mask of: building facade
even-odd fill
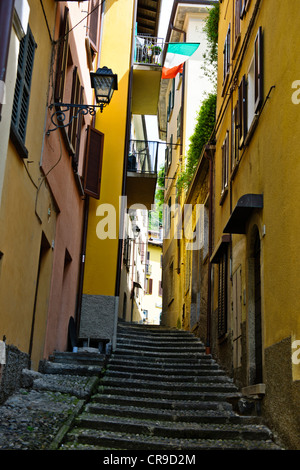
[[[211,160],[214,170],[212,279],[211,351],[232,374],[246,397],[256,400],[265,418],[284,438],[290,448],[299,448],[299,362],[297,354],[299,335],[299,297],[296,293],[298,289],[299,263],[296,253],[299,246],[299,227],[295,223],[300,213],[298,176],[299,172],[298,144],[296,138],[299,119],[297,100],[293,100],[297,95],[295,52],[297,48],[298,1],[290,1],[288,7],[279,1],[253,0],[220,1],[218,76],[217,119],[215,130],[215,153]],[[291,47],[288,37],[293,37],[293,47]]]
[[[187,155],[191,137],[194,131],[200,107],[207,95],[213,91],[213,85],[207,78],[203,70],[207,41],[204,29],[209,10],[215,2],[200,1],[193,4],[186,2],[174,2],[166,38],[166,42],[200,43],[199,47],[192,57],[184,63],[183,72],[170,79],[162,79],[158,114],[160,138],[167,142],[165,170],[164,204],[165,210],[163,252],[163,298],[162,323],[169,326],[183,328],[194,331],[204,339],[206,330],[207,274],[207,265],[208,261],[207,242],[208,227],[207,223],[209,164],[204,154],[199,151],[199,164],[196,171],[197,175],[188,188],[178,186],[178,182],[187,165]]]

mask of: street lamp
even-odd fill
[[[118,90],[117,75],[113,74],[112,70],[107,68],[108,67],[98,68],[97,73],[90,73],[91,81],[91,86],[95,89],[95,93],[96,101],[100,106],[102,112],[104,106],[108,105],[110,103],[114,90]]]
[[[55,109],[50,118],[54,128],[48,130],[47,135],[58,128],[68,127],[74,119],[78,117],[80,114],[84,115],[89,114],[94,116],[98,107],[102,113],[104,107],[110,103],[114,90],[118,90],[118,85],[117,74],[113,74],[112,70],[105,66],[102,68],[98,68],[97,72],[90,72],[91,86],[95,91],[96,104],[94,105],[77,104],[69,103],[53,103],[48,106],[49,110]],[[72,109],[74,110],[71,114],[69,121],[65,124],[66,117],[66,113]],[[56,123],[54,120],[56,117]]]

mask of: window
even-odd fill
[[[230,41],[231,33],[231,26],[229,25],[225,41],[223,52],[223,85],[224,87],[226,83],[229,75],[230,67],[230,45],[231,39]]]
[[[242,0],[235,0],[235,25],[234,32],[235,38],[234,36],[235,42],[236,43],[237,43],[240,37],[241,27],[241,6]]]
[[[25,141],[28,113],[30,96],[31,82],[36,44],[30,29],[28,25],[27,35],[21,39],[18,60],[17,73],[13,105],[11,127],[11,137],[19,152],[22,157],[26,158],[28,154],[25,145]]]
[[[84,183],[84,190],[86,194],[94,198],[99,199],[100,195],[100,187],[102,164],[103,154],[103,150],[104,134],[92,127],[88,125],[86,151],[85,160]]]
[[[146,294],[151,295],[152,295],[153,283],[153,279],[151,278],[146,278]]]
[[[124,241],[123,256],[123,260],[125,265],[128,267],[130,266],[131,247],[130,239],[127,235],[127,237]]]
[[[222,147],[222,195],[228,187],[228,178],[229,158],[229,132],[227,131]]]
[[[254,52],[254,69],[255,91],[254,95],[255,103],[255,112],[257,113],[262,104],[263,96],[263,65],[262,42],[262,28],[260,27],[257,34],[255,41]]]
[[[251,62],[248,72],[247,81],[247,129],[249,130],[254,119],[255,115],[255,63],[254,58]]]
[[[221,257],[219,264],[219,272],[218,293],[218,338],[222,337],[227,331],[227,254],[228,253],[224,252]]]
[[[162,296],[162,282],[163,281],[159,280],[158,287],[158,296]]]
[[[250,3],[250,0],[241,0],[241,18],[243,18],[247,10]]]
[[[237,104],[234,109],[232,115],[232,126],[231,147],[231,170],[232,172],[235,168],[239,160],[239,137],[238,116],[238,104]]]
[[[86,49],[89,68],[93,70],[93,62],[97,53],[98,49],[98,35],[99,27],[98,22],[99,24],[100,5],[101,5],[99,0],[91,0],[89,3],[88,27],[87,31],[86,42],[85,40],[86,45]]]
[[[72,151],[72,154],[75,155],[76,149],[77,140],[80,135],[82,122],[82,113],[76,118],[74,117],[78,111],[74,108],[70,108],[70,119],[71,123],[68,129],[68,136]],[[75,104],[81,104],[83,100],[83,91],[80,82],[77,67],[75,66],[73,70],[71,96],[70,103]]]
[[[177,139],[179,139],[181,135],[181,107],[178,113],[177,120]]]
[[[244,75],[239,86],[238,93],[238,117],[239,139],[239,146],[240,150],[243,147],[247,132],[247,104],[246,83],[246,79],[245,75]]]
[[[175,78],[173,78],[172,81],[171,90],[169,91],[168,102],[167,116],[167,120],[168,122],[170,117],[171,111],[172,111],[174,107],[175,95]]]
[[[68,59],[69,46],[68,45],[69,21],[69,11],[67,6],[64,11],[64,15],[61,20],[59,34],[57,54],[56,72],[55,89],[55,103],[63,102],[63,98],[65,82],[66,74]]]

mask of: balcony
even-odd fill
[[[152,115],[156,115],[157,111],[159,96],[162,67],[162,56],[164,45],[164,39],[146,35],[137,35],[135,38],[135,47],[133,71],[132,105],[132,114]]]
[[[128,208],[135,204],[141,204],[149,210],[151,209],[151,205],[154,204],[157,176],[159,142],[154,141],[134,140],[129,141],[129,153],[127,167],[127,187],[126,191]]]

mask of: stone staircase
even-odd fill
[[[116,450],[204,450],[227,449],[280,449],[272,440],[272,433],[257,417],[237,415],[233,410],[232,402],[239,399],[240,395],[235,385],[218,366],[211,356],[206,355],[204,346],[195,336],[187,332],[155,326],[119,323],[118,327],[117,348],[110,358],[104,376],[100,379],[97,391],[91,398],[75,421],[73,428],[66,435],[61,448],[67,450],[73,449]]]

